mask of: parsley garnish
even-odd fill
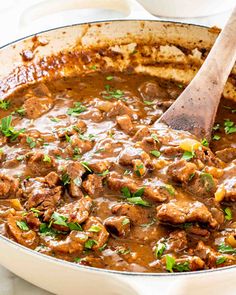
[[[150,154],[151,154],[156,157],[158,157],[156,158],[160,157],[161,154],[160,151],[156,150],[152,150],[151,152],[150,150]]]
[[[80,163],[87,171],[92,172],[92,171],[89,166],[89,163],[87,162],[80,162]]]
[[[85,246],[86,249],[92,249],[93,246],[98,244],[98,242],[96,240],[90,239],[86,241],[84,246]]]
[[[236,249],[230,246],[231,245],[227,245],[223,243],[218,246],[218,251],[222,253],[235,254],[236,254]]]
[[[224,123],[224,129],[226,134],[228,134],[235,133],[236,131],[236,125],[233,123],[235,122],[233,122],[228,119],[226,119]]]
[[[109,174],[110,171],[108,170],[107,170],[103,171],[103,172],[98,174],[98,175],[103,177]]]
[[[44,153],[43,162],[47,162],[50,163],[51,161],[51,159],[49,155],[45,154]]]
[[[218,123],[214,125],[212,129],[215,131],[219,130],[220,128],[220,124]]]
[[[71,222],[70,222],[68,223],[67,224],[67,225],[71,231],[74,230],[78,231],[82,231],[83,230],[81,226],[81,225],[76,222],[75,223]]]
[[[144,192],[144,188],[142,188],[138,190],[132,194],[128,188],[129,187],[124,187],[121,189],[121,193],[122,191],[124,197],[126,198],[129,203],[137,205],[145,206],[147,207],[151,205],[147,202],[148,201],[143,200],[141,196],[142,196]]]
[[[8,110],[10,106],[11,102],[10,104],[10,101],[4,100],[0,100],[0,108],[4,110]]]
[[[219,265],[224,263],[227,259],[227,258],[223,256],[219,256],[221,257],[218,257],[216,261],[216,265]]]
[[[29,229],[29,228],[26,222],[24,221],[16,221],[16,225],[22,230],[24,231],[28,231]]]
[[[126,255],[130,253],[130,249],[122,248],[120,248],[115,251],[119,254]]]
[[[130,223],[130,220],[128,218],[124,218],[122,222],[123,227],[124,226]]]
[[[182,159],[186,160],[187,161],[191,159],[195,156],[195,152],[193,151],[185,151],[183,154]]]
[[[20,129],[19,131],[15,130],[13,126],[11,126],[12,120],[12,115],[5,117],[1,119],[0,131],[1,131],[4,136],[8,137],[13,141],[17,138],[19,134],[24,132],[26,130],[24,129]]]
[[[96,232],[96,233],[101,231],[101,227],[100,227],[97,225],[93,225],[87,230],[90,232]]]
[[[75,101],[74,106],[73,108],[69,108],[67,112],[67,114],[73,116],[77,116],[81,113],[87,110],[87,108],[80,103],[82,102],[76,102]]]
[[[220,140],[221,136],[216,134],[215,134],[212,139],[217,141]]]
[[[105,93],[102,93],[102,97],[105,99],[110,99],[114,98],[116,99],[120,99],[124,97],[124,92],[118,89],[114,90],[113,88],[112,90],[110,85],[105,85],[105,89],[106,89]]]
[[[59,225],[67,227],[67,217],[64,216],[59,214],[56,212],[54,212],[51,217],[53,223]]]
[[[175,259],[171,256],[170,255],[166,255],[166,270],[170,271],[168,272],[173,272],[173,270],[176,270],[180,272],[187,271],[191,270],[190,269],[189,267],[189,263],[190,262],[186,261],[183,263],[176,263]]]
[[[17,114],[21,116],[24,116],[25,114],[25,109],[22,107],[21,107],[17,109],[11,114]]]
[[[210,146],[209,145],[209,143],[207,139],[205,137],[201,142],[202,145],[206,147]]]
[[[108,76],[107,75],[106,80],[111,81],[109,80],[113,80],[114,77],[112,76]]]
[[[31,138],[32,137],[27,136],[26,139],[26,141],[31,149],[35,147],[36,145],[36,141]]]
[[[233,219],[231,218],[233,218],[231,209],[228,207],[224,209],[225,219],[229,221]]]
[[[17,162],[18,161],[20,161],[24,160],[25,156],[24,155],[20,155],[16,157]]]
[[[134,171],[137,176],[141,177],[142,175],[140,171],[141,170],[144,168],[144,165],[142,164],[138,165],[137,165],[135,170]]]
[[[71,180],[69,175],[66,173],[65,172],[62,176],[62,179],[61,179],[63,183],[64,186],[70,183]]]
[[[155,141],[158,143],[159,143],[159,140],[156,134],[152,133],[151,136],[154,140]]]
[[[143,100],[145,101],[143,101],[145,105],[152,105],[156,103],[152,101]]]
[[[168,184],[165,185],[160,187],[166,189],[170,195],[174,196],[175,194],[175,189],[172,185]]]
[[[156,245],[155,250],[155,254],[156,258],[160,259],[166,248],[166,245],[164,243],[160,242],[159,241]]]
[[[164,256],[166,257],[166,270],[170,272],[173,272],[173,268],[175,264],[175,260],[172,256],[168,255]]]
[[[59,122],[61,120],[59,118],[53,117],[49,119],[53,122]]]

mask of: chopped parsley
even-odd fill
[[[51,217],[52,223],[55,224],[67,227],[68,226],[66,220],[67,222],[67,217],[64,216],[59,214],[56,212],[54,212]]]
[[[130,253],[131,252],[130,249],[122,248],[120,248],[115,251],[119,254],[126,255]]]
[[[67,225],[71,231],[74,230],[78,231],[82,231],[83,230],[81,226],[81,225],[76,222],[72,223],[74,222],[70,222],[68,223],[67,224]]]
[[[108,76],[107,75],[106,80],[110,81],[113,80],[114,77],[112,76]]]
[[[189,271],[190,271],[189,263],[190,262],[186,261],[183,263],[176,263],[175,259],[171,256],[169,255],[164,256],[166,257],[166,270],[170,271],[168,272],[173,272],[175,270],[180,272]]]
[[[110,99],[114,98],[116,99],[120,99],[124,97],[124,92],[122,90],[116,89],[111,89],[111,86],[109,85],[105,85],[105,87],[106,91],[102,93],[102,97],[105,99]]]
[[[60,119],[55,117],[51,117],[50,120],[53,122],[59,122],[60,120]]]
[[[31,149],[35,147],[36,145],[36,141],[30,137],[28,135],[26,138],[27,145],[28,144]]]
[[[156,103],[152,101],[143,100],[145,101],[143,101],[145,105],[152,105]]]
[[[207,139],[205,137],[201,142],[202,145],[206,147],[210,146],[209,145],[209,143]]]
[[[212,137],[212,139],[217,141],[220,140],[221,136],[216,134]]]
[[[95,65],[93,65],[89,67],[90,69],[95,70],[97,69],[97,66]]]
[[[226,134],[228,134],[235,133],[236,131],[236,126],[233,121],[232,121],[228,119],[227,118],[224,122],[224,129]]]
[[[222,243],[218,246],[218,250],[220,253],[235,254],[236,254],[236,249],[234,248],[229,245],[227,245],[223,243]]]
[[[232,214],[232,210],[228,207],[227,207],[224,209],[225,219],[228,221],[232,220],[233,216]]]
[[[8,137],[13,141],[17,138],[19,134],[24,132],[25,130],[26,129],[15,130],[15,128],[11,125],[12,121],[12,116],[10,115],[1,119],[0,130],[4,136]]]
[[[23,161],[25,157],[24,155],[20,155],[16,157],[16,160],[19,161]]]
[[[92,249],[93,246],[98,244],[98,242],[96,240],[90,239],[86,241],[84,246],[85,246],[86,249]]]
[[[135,170],[134,171],[137,176],[141,177],[142,175],[141,171],[140,170],[144,169],[144,165],[142,164],[138,165],[137,165]]]
[[[44,162],[46,162],[51,163],[51,159],[49,155],[48,154],[44,154],[43,161]]]
[[[87,171],[92,172],[91,168],[89,167],[89,163],[87,162],[80,162],[80,163]]]
[[[159,140],[156,134],[152,133],[151,136],[154,140],[155,141],[158,143],[159,143]]]
[[[156,150],[152,150],[151,152],[150,150],[150,154],[151,154],[156,157],[159,158],[161,154],[160,151]]]
[[[66,173],[65,172],[62,176],[62,179],[61,179],[64,186],[68,184],[70,184],[71,178],[70,180],[70,176]]]
[[[176,195],[175,194],[175,189],[172,185],[168,184],[165,185],[160,187],[166,189],[168,193],[172,196]]]
[[[25,114],[25,109],[22,107],[21,107],[17,109],[11,114],[17,114],[23,117]]]
[[[124,218],[122,221],[122,225],[124,226],[130,223],[130,220],[128,218]]]
[[[218,123],[214,125],[212,129],[215,131],[219,130],[220,128],[220,124]]]
[[[121,191],[128,202],[132,204],[144,206],[148,207],[151,205],[148,202],[142,199],[142,196],[144,192],[144,188],[142,188],[133,193],[131,193],[128,187],[123,187],[121,190]]]
[[[101,231],[101,227],[100,227],[97,225],[93,225],[87,230],[90,232],[95,232],[96,233]]]
[[[195,153],[194,151],[185,151],[183,154],[182,159],[183,159],[187,161],[191,160],[193,157],[194,159]]]
[[[109,174],[111,172],[108,170],[107,170],[103,171],[103,172],[98,174],[98,175],[103,177]]]
[[[219,265],[224,263],[227,259],[227,258],[223,256],[219,256],[221,257],[218,257],[216,261],[216,265]]]
[[[9,109],[11,103],[9,102],[11,101],[4,100],[0,100],[0,109],[7,110]]]
[[[167,255],[165,256],[166,260],[166,270],[170,272],[173,272],[173,268],[175,264],[175,259],[171,256],[169,255]]]
[[[166,244],[165,244],[161,242],[157,242],[155,249],[155,254],[156,258],[160,259],[164,252],[166,248]]]
[[[81,113],[87,110],[87,108],[80,103],[82,102],[76,102],[75,101],[74,106],[73,108],[69,108],[67,112],[67,114],[73,116],[77,116]]]
[[[124,176],[131,174],[132,172],[132,171],[128,169],[124,171]]]
[[[26,221],[16,221],[16,225],[22,230],[24,231],[28,231],[29,229],[28,225],[27,225]]]

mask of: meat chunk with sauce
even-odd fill
[[[24,222],[23,218],[20,216],[15,216],[11,215],[7,218],[7,222],[6,224],[9,235],[14,238],[17,242],[24,246],[34,249],[38,244],[39,240],[39,238],[36,233],[36,232],[28,228],[28,230],[26,227],[26,230],[22,229],[18,226],[19,223],[20,225],[22,221]]]
[[[115,172],[111,172],[109,176],[107,177],[107,181],[108,187],[112,190],[120,192],[122,188],[127,187],[131,193],[134,193],[141,188],[140,186],[135,183],[135,181],[125,177],[121,178],[120,175]],[[158,189],[159,188],[145,187],[144,189],[143,196],[153,201],[160,202],[162,202],[166,200],[166,195],[160,193]]]
[[[102,177],[95,174],[90,174],[85,181],[83,181],[82,185],[84,189],[89,196],[96,197],[100,196],[103,191],[103,186],[102,179],[103,179]]]
[[[47,155],[46,159],[44,154],[40,152],[35,152],[37,153],[29,154],[29,156],[27,162],[27,169],[29,170],[29,174],[32,176],[45,176],[52,171],[56,170],[57,165],[56,164],[55,159],[52,157]]]
[[[97,250],[103,246],[106,243],[109,236],[109,234],[104,226],[98,218],[92,216],[88,218],[84,226],[84,231],[86,231],[89,237],[89,239],[95,241],[91,247],[92,250]]]
[[[163,99],[168,98],[168,94],[165,89],[160,86],[157,82],[151,81],[149,83],[149,81],[141,84],[138,89],[139,92],[144,101],[152,101],[156,99]]]
[[[108,217],[104,222],[104,224],[106,228],[110,233],[115,235],[118,236],[123,236],[123,237],[127,236],[130,231],[130,220],[126,217],[128,216],[110,216],[112,217]]]
[[[118,116],[116,118],[117,123],[122,130],[127,133],[128,133],[132,132],[133,126],[131,119],[129,115],[125,114],[126,115]]]
[[[180,252],[187,248],[188,244],[187,236],[185,231],[183,230],[174,230],[176,231],[171,232],[168,239],[167,240],[166,245],[167,243],[167,251],[173,252],[172,251],[176,252]]]
[[[181,224],[188,222],[197,222],[201,223],[206,224],[213,228],[217,227],[218,223],[213,217],[211,213],[205,205],[200,202],[196,201],[177,201],[175,202],[173,201],[166,204],[163,204],[157,207],[157,217],[160,222],[170,223],[174,225]]]
[[[51,94],[49,90],[45,84],[42,83],[35,87],[31,93],[27,94],[27,98],[22,106],[25,111],[25,116],[30,119],[34,119],[38,118],[42,115],[50,110],[53,106],[53,100],[51,96]]]
[[[167,174],[173,181],[183,183],[187,183],[190,181],[191,177],[195,174],[197,167],[195,164],[187,162],[187,161],[183,159],[170,164],[167,170]]]
[[[60,202],[62,195],[62,187],[60,186],[56,186],[52,188],[49,187],[48,184],[39,179],[35,178],[37,179],[31,179],[23,184],[23,194],[27,199],[25,206],[27,210],[34,208],[40,211],[40,215],[44,215],[43,216],[44,221],[48,221],[53,213]]]
[[[85,242],[88,240],[88,235],[83,232],[77,231],[71,231],[69,235],[67,236],[65,240],[59,240],[61,241],[55,240],[50,240],[49,243],[48,242],[50,248],[56,253],[72,254],[77,253],[79,254],[80,253],[83,251]]]
[[[226,148],[222,150],[216,151],[216,156],[222,160],[223,161],[227,163],[232,161],[236,159],[236,148],[234,147],[229,147],[231,148]]]
[[[15,178],[2,174],[0,174],[0,198],[7,198],[14,195],[16,192],[19,186],[19,180],[15,179]]]
[[[118,116],[127,115],[131,117],[133,113],[133,111],[123,102],[119,100],[119,101],[114,103],[112,108],[111,109],[107,114],[108,117],[113,117]]]
[[[78,162],[73,162],[69,164],[66,169],[67,171],[67,173],[70,179],[69,188],[69,192],[71,196],[75,198],[79,198],[83,197],[83,193],[81,189],[82,181],[82,177],[83,175],[86,171],[84,167]]]
[[[56,213],[65,217],[66,218],[68,223],[73,222],[71,223],[76,223],[80,224],[86,221],[89,216],[91,210],[92,204],[92,200],[90,197],[86,196],[87,197],[84,197],[79,200],[66,204],[62,207],[56,210]],[[68,228],[62,225],[55,224],[51,225],[58,230],[65,231],[69,230],[68,229]]]

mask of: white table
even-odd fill
[[[112,19],[116,19],[123,16],[115,12],[113,13],[104,10],[96,11],[96,15],[94,14],[95,10],[73,11],[65,13],[58,14],[50,17],[46,17],[40,20],[36,21],[28,27],[22,29],[19,25],[20,16],[25,9],[34,3],[41,1],[42,0],[0,0],[0,46],[1,46],[26,35],[27,35],[50,28],[67,24],[97,20]],[[32,285],[16,276],[4,268],[0,266],[0,295],[49,295],[49,293]],[[176,21],[180,21],[210,26],[217,25],[219,28],[223,26],[230,12],[229,11],[224,13],[210,17],[205,18],[185,19],[179,19]],[[146,18],[159,19],[152,16],[150,17],[143,13],[134,2],[134,0],[129,0],[132,13],[127,18]],[[67,17],[69,13],[70,17]]]

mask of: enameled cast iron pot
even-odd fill
[[[138,72],[145,72],[159,77],[171,79],[187,84],[192,78],[200,66],[218,34],[218,30],[197,26],[177,23],[153,21],[130,21],[126,20],[75,25],[52,30],[38,34],[36,38],[31,36],[3,47],[0,51],[0,98],[4,98],[13,91],[26,85],[40,80],[89,72],[101,69],[127,70]],[[53,258],[28,249],[0,235],[0,263],[15,274],[40,287],[57,294],[106,295],[146,295],[157,294],[164,295],[168,294],[175,295],[204,295],[208,294],[221,295],[232,295],[236,293],[235,286],[236,267],[229,267],[213,270],[188,273],[160,274],[134,273],[110,271],[82,266]],[[231,99],[236,99],[236,90],[233,82],[228,81],[223,95]],[[33,58],[26,54],[28,61],[22,60],[22,53],[26,50],[33,51]],[[96,68],[90,67],[96,63]],[[236,73],[235,66],[232,72]]]

